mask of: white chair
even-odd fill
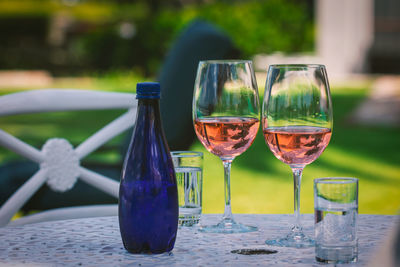
[[[134,94],[64,89],[49,89],[45,90],[36,90],[10,94],[0,97],[0,116],[45,112],[83,110],[128,109],[125,113],[101,129],[75,148],[66,139],[54,138],[47,140],[41,150],[37,149],[0,129],[0,145],[22,156],[39,164],[39,170],[20,187],[0,208],[0,227],[8,225],[18,225],[50,220],[85,217],[113,215],[117,215],[117,205],[101,205],[61,208],[42,212],[9,222],[15,214],[45,182],[53,190],[59,192],[65,192],[73,187],[78,178],[118,199],[119,182],[80,166],[80,161],[85,157],[114,137],[131,127],[134,123],[137,107],[137,102]]]

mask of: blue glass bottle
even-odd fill
[[[119,220],[120,230],[124,246],[130,253],[161,253],[173,250],[176,237],[178,224],[178,199],[176,179],[173,164],[162,126],[159,107],[160,91],[160,83],[137,83],[137,90],[138,107],[136,122],[131,141],[125,160],[122,172],[119,195]]]

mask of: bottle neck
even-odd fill
[[[138,106],[159,106],[160,99],[156,98],[155,99],[141,98],[142,99],[138,99]]]
[[[157,123],[161,122],[160,121],[160,110],[159,99],[139,99],[138,102],[138,112],[137,119],[144,119],[144,121],[154,121]]]
[[[160,111],[159,99],[139,99],[138,103],[138,107],[137,116],[134,133],[134,136],[139,136],[140,142],[152,142],[163,143],[163,147],[167,148],[167,153],[169,153],[169,150],[165,134],[163,130],[161,118]]]

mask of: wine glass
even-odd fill
[[[223,217],[221,222],[216,225],[202,226],[199,230],[204,232],[225,233],[241,233],[245,232],[256,231],[256,227],[244,225],[236,222],[233,218],[231,207],[230,184],[230,176],[231,164],[235,157],[241,154],[248,149],[255,139],[259,126],[259,100],[258,89],[251,61],[215,60],[209,61],[200,61],[198,66],[197,75],[194,88],[193,105],[193,118],[195,131],[199,139],[208,151],[219,157],[223,161],[224,170],[225,208]]]
[[[294,179],[294,208],[295,222],[291,232],[285,237],[278,239],[265,241],[269,245],[288,247],[308,247],[314,245],[314,241],[303,233],[300,218],[300,187],[303,168],[318,158],[325,149],[330,140],[333,123],[332,116],[332,107],[328,79],[324,65],[271,65],[268,71],[262,110],[262,128],[266,143],[272,152],[278,159],[291,167]]]

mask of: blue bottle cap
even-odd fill
[[[156,82],[144,82],[140,83],[137,83],[136,92],[136,99],[159,99],[160,97],[160,84]]]

